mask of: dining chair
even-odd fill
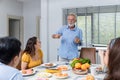
[[[80,54],[79,58],[86,58],[90,59],[90,60],[92,64],[96,64],[96,48],[90,48],[86,47],[88,48],[84,47],[82,49],[81,47]]]

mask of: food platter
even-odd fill
[[[50,80],[47,78],[38,78],[35,80]]]
[[[75,74],[82,75],[89,73],[88,72],[88,70],[84,70],[83,72],[83,70],[73,69],[72,70]]]
[[[54,77],[60,79],[65,79],[69,77],[67,73],[56,73],[55,72]]]
[[[69,77],[67,76],[61,77],[55,76],[55,78],[61,79],[65,79]]]
[[[62,71],[58,69],[47,69],[44,71],[52,74],[56,73],[60,73]]]
[[[62,71],[66,71],[70,69],[67,65],[61,65],[56,68]]]
[[[51,73],[43,72],[39,72],[38,75],[38,77],[43,78],[48,78],[52,76],[52,74]]]
[[[47,68],[51,68],[57,66],[57,64],[53,63],[43,63],[45,64],[41,64],[41,66]]]
[[[86,76],[79,76],[74,79],[75,80],[86,80]],[[101,79],[94,79],[97,80],[103,80]]]
[[[24,71],[20,71],[22,74],[22,76],[29,76],[33,75],[38,71],[34,70],[30,71],[29,69],[27,70],[23,70],[27,72],[25,73],[22,72]]]

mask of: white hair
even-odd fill
[[[74,13],[69,13],[68,16],[74,16],[75,18],[76,21],[77,19],[77,15]]]

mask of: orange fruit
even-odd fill
[[[87,70],[87,68],[86,64],[82,64],[81,66],[81,70]]]
[[[76,63],[75,66],[75,68],[79,69],[79,67],[80,69],[82,64],[81,63]]]
[[[86,67],[89,68],[90,68],[90,64],[89,63],[85,63]]]
[[[87,75],[86,78],[86,80],[96,80],[93,78],[95,77],[91,75]]]

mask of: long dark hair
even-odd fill
[[[109,51],[108,56],[109,54],[108,65],[108,76],[104,79],[107,80],[120,80],[120,38],[118,38],[111,40],[111,41],[109,45]]]
[[[35,55],[35,47],[34,46],[37,42],[37,37],[34,36],[34,37],[29,38],[26,45],[25,50],[22,52],[25,52],[31,55],[31,56],[34,55]]]
[[[0,62],[1,62],[8,65],[12,60],[14,57],[18,55],[19,56],[21,48],[21,43],[18,39],[11,37],[3,37],[1,38],[0,39]]]

